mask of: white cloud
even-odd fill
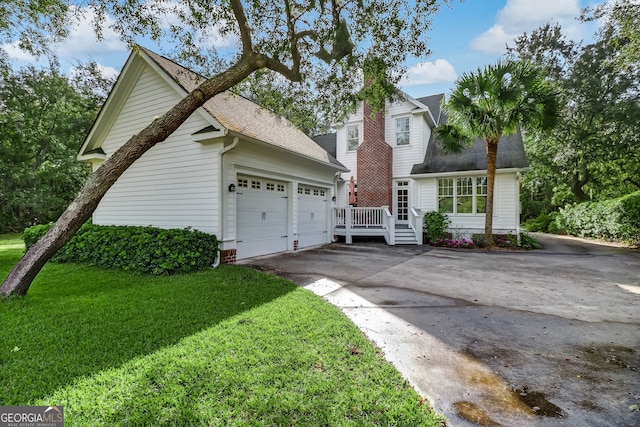
[[[217,49],[237,46],[239,42],[237,35],[226,35],[224,36],[220,34],[220,29],[228,23],[225,21],[212,19],[212,24],[205,28],[195,32],[194,35],[197,45],[203,48],[212,47]],[[182,27],[182,22],[180,18],[181,13],[186,15],[190,13],[188,4],[182,1],[177,1],[167,2],[163,0],[147,0],[146,6],[154,10],[160,10],[165,15],[160,26],[165,30],[169,30],[172,25]]]
[[[110,27],[114,22],[112,18],[107,15],[102,25],[102,39],[98,40],[92,24],[96,14],[92,8],[82,8],[79,12],[77,21],[71,27],[69,37],[58,45],[56,52],[61,59],[65,59],[83,57],[110,52],[126,51],[128,49],[125,43],[121,41],[119,37]]]
[[[107,16],[102,27],[102,40],[98,40],[92,25],[95,14],[92,8],[71,9],[72,23],[69,28],[69,36],[65,39],[53,46],[53,50],[60,61],[66,61],[78,58],[84,58],[94,55],[102,55],[106,53],[128,51],[126,44],[121,41],[118,36],[109,26],[113,24],[113,20]],[[37,58],[18,47],[18,41],[2,46],[11,59],[22,62],[33,63],[39,63],[43,61],[43,58]]]
[[[564,32],[569,36],[579,36],[580,31],[575,19],[580,13],[580,0],[507,0],[505,7],[498,12],[495,24],[486,31],[474,39],[471,43],[472,48],[489,54],[504,53],[505,45],[525,32],[530,32],[548,22],[553,22],[561,24]]]
[[[105,66],[101,64],[98,64],[98,67],[104,77],[109,78],[117,78],[120,72],[113,67],[109,66]]]
[[[505,45],[511,42],[517,35],[507,33],[502,25],[496,24],[476,38],[471,43],[471,48],[487,53],[502,53],[505,49]]]
[[[425,62],[419,63],[409,68],[406,74],[401,80],[400,85],[405,87],[430,84],[446,82],[445,83],[453,82],[458,77],[453,66],[446,59],[438,59],[434,62]]]
[[[39,60],[28,52],[24,51],[18,47],[18,42],[11,42],[13,43],[8,43],[1,46],[0,48],[6,52],[9,57],[14,60],[26,62],[36,62]]]

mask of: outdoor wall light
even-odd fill
[[[236,190],[236,185],[234,183],[230,183],[228,188],[229,192],[235,192]]]
[[[336,202],[336,196],[332,196],[332,200],[331,198],[332,202]]]

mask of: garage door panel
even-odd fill
[[[324,189],[306,186],[300,186],[298,194],[298,233],[299,247],[306,247],[328,243],[328,201],[327,196],[328,192]]]
[[[286,184],[256,177],[238,177],[237,206],[236,216],[237,220],[237,258],[240,259],[284,251],[288,250],[288,200],[286,196]]]

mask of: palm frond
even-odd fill
[[[443,150],[444,152],[452,154],[459,154],[473,143],[473,137],[470,136],[459,127],[451,124],[443,124],[436,127],[433,131],[435,140]]]

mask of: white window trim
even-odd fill
[[[412,115],[403,115],[401,116],[394,116],[394,138],[396,147],[404,147],[411,146],[412,128]],[[403,119],[408,119],[408,142],[405,144],[398,144],[398,139],[397,124],[398,120],[402,120]]]
[[[436,204],[440,210],[439,198],[440,200],[440,180],[445,179],[453,179],[453,212],[443,212],[448,215],[463,216],[468,216],[472,217],[479,216],[485,216],[486,212],[477,212],[477,200],[478,196],[483,197],[487,197],[486,193],[478,195],[477,190],[478,187],[477,182],[477,178],[486,178],[486,175],[475,175],[471,176],[452,176],[436,178]],[[473,180],[472,193],[472,208],[473,212],[467,213],[457,213],[458,184],[458,178],[470,178]],[[496,201],[494,195],[494,207]],[[494,208],[494,217],[495,217],[496,211]]]
[[[345,125],[345,141],[346,147],[345,147],[347,152],[353,152],[357,150],[361,144],[362,142],[362,133],[361,124],[359,123],[349,123]],[[349,128],[353,128],[354,127],[357,129],[358,133],[358,140],[357,145],[355,148],[351,149],[349,145]]]

